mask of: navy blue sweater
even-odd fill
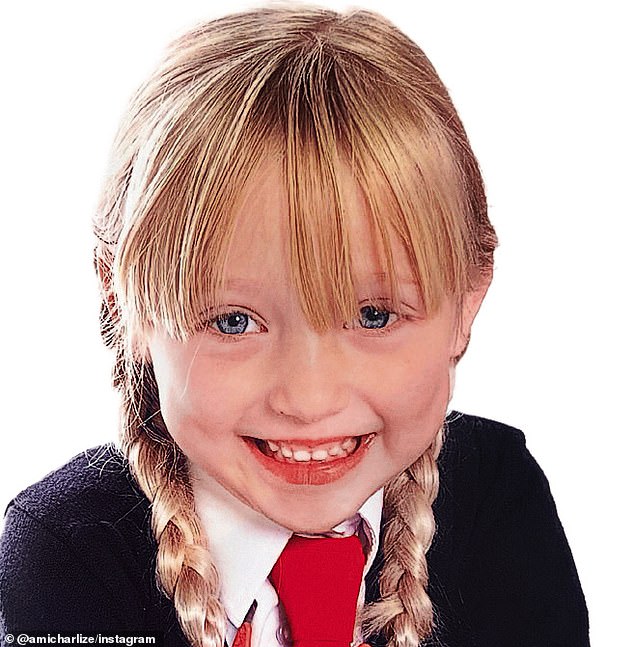
[[[432,644],[447,647],[588,647],[588,615],[574,563],[544,475],[526,448],[523,433],[502,424],[470,416],[453,414],[439,460],[441,490],[434,506],[438,529],[428,556],[431,598],[434,604],[437,630]],[[124,458],[112,445],[104,445],[86,451],[16,496],[7,506],[4,532],[0,545],[0,636],[23,633],[159,633],[165,646],[182,647],[187,645],[176,618],[173,604],[157,590],[154,578],[156,544],[150,529],[150,505],[133,479]],[[375,599],[383,555],[381,550],[366,580],[368,599]],[[379,637],[374,644],[385,642]]]

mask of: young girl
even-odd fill
[[[113,381],[122,394],[121,443],[89,450],[16,497],[8,508],[2,547],[0,616],[7,645],[19,634],[159,635],[166,645],[194,645],[360,644],[474,646],[587,645],[587,615],[575,568],[543,474],[525,448],[522,433],[498,423],[448,411],[455,365],[466,350],[471,326],[491,279],[496,236],[489,222],[479,168],[446,90],[422,51],[382,17],[362,11],[345,14],[306,8],[267,8],[230,16],[200,26],[173,44],[162,64],[135,95],[118,135],[95,226],[95,264],[103,289],[102,334],[116,355]]]

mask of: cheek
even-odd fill
[[[245,479],[244,468],[235,459],[236,449],[239,443],[240,421],[243,412],[244,392],[233,387],[230,380],[218,379],[217,375],[192,371],[186,381],[181,377],[175,376],[159,388],[162,415],[169,433],[173,439],[190,461],[202,466],[208,473],[218,478],[225,474],[226,466],[231,465],[234,479]]]
[[[158,384],[162,415],[170,433],[179,444],[186,444],[189,437],[216,438],[221,435],[229,435],[239,424],[239,420],[256,390],[253,375],[248,379],[248,372],[235,366],[227,367],[221,362],[213,362],[199,357],[194,361],[155,362],[155,372]]]
[[[449,354],[446,346],[442,345],[440,350],[436,349],[404,353],[399,356],[393,356],[389,363],[384,364],[383,370],[378,374],[377,387],[377,393],[384,402],[384,406],[391,410],[397,411],[403,408],[408,409],[417,405],[446,395],[448,390],[450,367]]]
[[[382,376],[381,388],[376,394],[375,405],[379,411],[385,425],[385,447],[398,462],[410,462],[419,456],[427,448],[442,425],[444,420],[449,399],[449,379],[450,363],[445,352],[429,354],[412,354],[392,364],[392,368]]]

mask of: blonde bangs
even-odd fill
[[[350,174],[364,195],[365,209],[394,301],[398,304],[398,280],[394,271],[395,244],[404,249],[426,310],[433,314],[444,294],[460,296],[470,287],[470,274],[479,261],[475,240],[473,207],[467,197],[475,180],[460,166],[461,126],[443,87],[428,88],[428,77],[436,74],[423,54],[406,50],[409,41],[383,44],[396,47],[393,58],[377,60],[373,29],[381,32],[380,18],[359,12],[344,16],[318,11],[324,26],[306,32],[303,25],[278,33],[266,10],[257,15],[266,28],[248,30],[249,49],[245,49],[235,25],[225,32],[216,24],[213,35],[197,30],[175,43],[161,69],[139,93],[118,147],[128,152],[131,142],[141,141],[113,190],[120,214],[113,272],[129,335],[142,335],[156,327],[183,341],[199,328],[202,315],[212,307],[223,289],[226,259],[236,227],[236,216],[251,181],[263,165],[278,164],[288,186],[290,261],[293,280],[306,316],[318,330],[356,318],[358,309],[350,241],[349,207],[343,177]],[[368,44],[364,49],[358,24],[367,22]],[[122,181],[126,183],[125,203],[120,199]],[[347,39],[348,23],[357,39]]]
[[[362,89],[356,83],[357,73],[348,74],[341,60],[317,47],[307,66],[298,70],[289,104],[286,159],[291,240],[291,265],[305,314],[317,329],[356,318],[359,306],[350,250],[350,205],[345,202],[346,188],[341,181],[350,174],[365,196],[363,208],[387,276],[391,301],[398,307],[399,280],[394,271],[395,242],[407,252],[409,264],[427,311],[433,315],[444,295],[461,295],[468,286],[467,231],[462,225],[466,208],[453,158],[445,141],[432,130],[425,132],[424,124],[412,123],[406,114],[398,115],[399,106],[391,92],[380,95],[381,79],[370,80]]]

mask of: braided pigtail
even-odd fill
[[[125,392],[122,408],[122,448],[128,458],[131,470],[143,492],[152,503],[152,530],[157,542],[156,579],[160,590],[172,600],[183,632],[193,647],[222,647],[224,643],[225,625],[225,613],[219,598],[219,578],[208,551],[205,536],[196,513],[186,458],[167,432],[159,410],[158,391],[152,366],[124,359],[125,352],[118,351],[114,374],[116,386]]]
[[[416,462],[389,482],[385,488],[384,511],[385,524],[384,535],[384,565],[379,579],[380,601],[366,606],[362,615],[363,627],[368,634],[384,633],[388,640],[387,647],[418,647],[420,641],[430,636],[433,628],[433,613],[432,604],[427,592],[428,576],[426,554],[431,544],[435,530],[435,524],[432,506],[438,492],[438,474],[437,459],[442,443],[443,429],[441,429],[430,446]]]

